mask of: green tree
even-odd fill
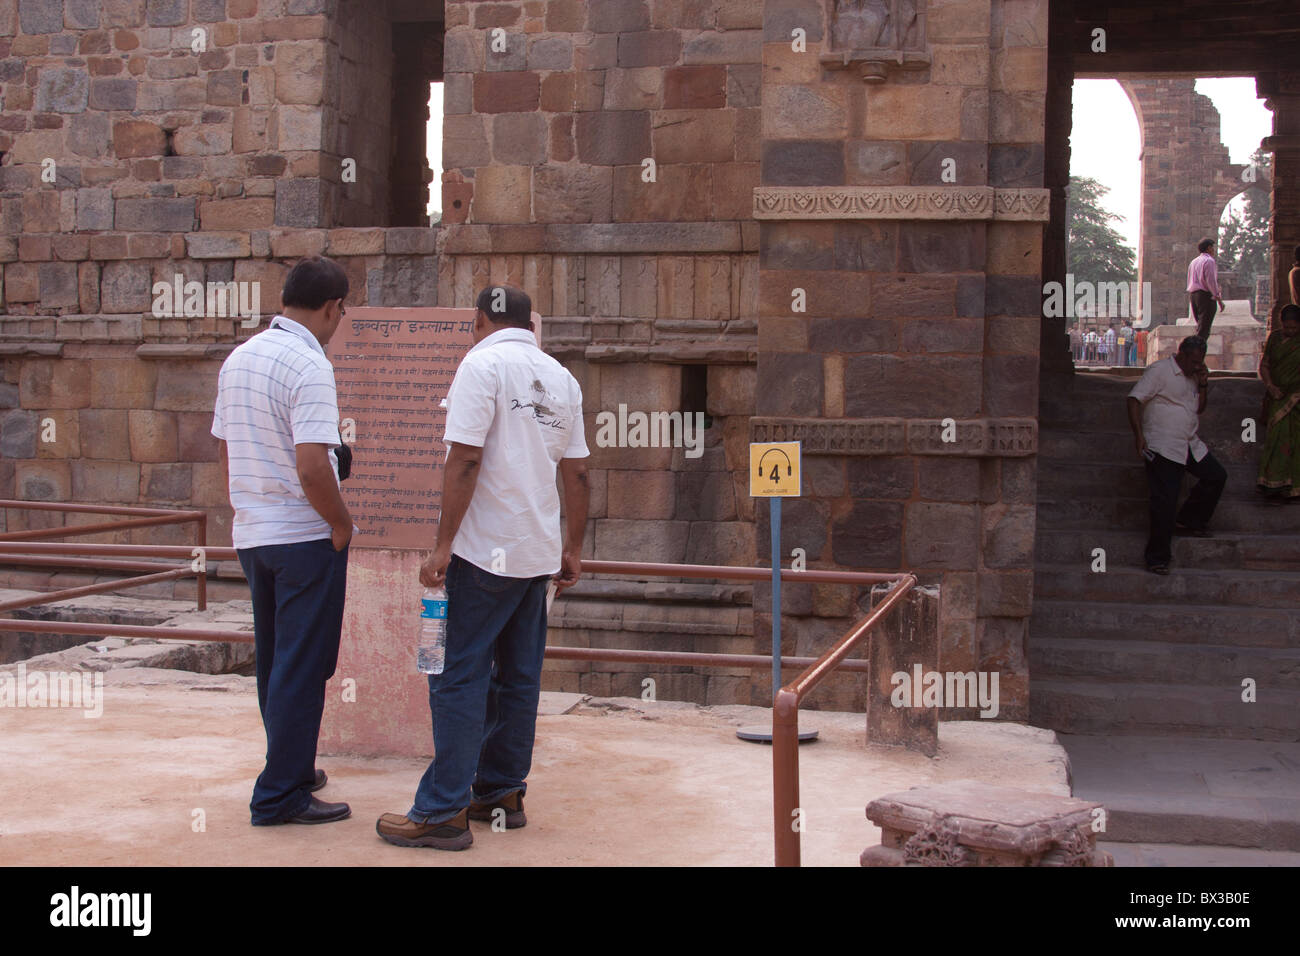
[[[1239,211],[1229,204],[1221,218],[1216,252],[1217,264],[1220,271],[1232,271],[1249,290],[1253,308],[1256,276],[1271,274],[1269,237],[1270,199],[1268,192],[1260,184],[1244,192],[1244,203]],[[1257,149],[1250,159],[1257,171],[1269,171],[1272,156]]]
[[[1067,257],[1068,271],[1073,274],[1076,282],[1131,282],[1137,279],[1135,254],[1111,224],[1124,221],[1124,217],[1105,208],[1101,202],[1111,190],[1093,178],[1071,176],[1067,189]]]

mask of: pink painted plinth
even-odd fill
[[[427,678],[416,670],[416,645],[420,599],[423,589],[417,578],[424,551],[361,549],[350,552],[343,628],[337,671],[327,686],[326,702],[318,748],[319,753],[344,753],[371,756],[432,756],[433,748]],[[344,695],[354,685],[355,702],[345,702]]]

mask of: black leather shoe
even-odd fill
[[[325,771],[317,769],[315,772],[315,777],[314,784],[308,788],[310,792],[315,792],[320,790],[326,785],[328,778]]]
[[[350,806],[346,803],[327,803],[312,796],[310,805],[302,813],[286,819],[284,823],[310,825],[328,823],[342,820],[350,817]]]

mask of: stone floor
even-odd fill
[[[384,811],[405,812],[425,763],[420,760],[322,756],[317,764],[331,775],[323,799],[350,801],[354,816],[345,822],[316,827],[252,828],[246,807],[264,746],[252,677],[200,674],[135,666],[105,671],[103,716],[89,720],[73,709],[0,709],[0,748],[6,771],[0,778],[0,863],[12,865],[626,865],[768,866],[772,860],[771,749],[736,739],[735,728],[771,719],[765,709],[548,695],[542,710],[528,802],[529,826],[503,834],[476,824],[474,848],[464,854],[404,849],[385,844],[374,833],[374,820]],[[873,797],[912,786],[966,778],[1066,794],[1064,755],[1051,732],[1014,724],[975,721],[942,724],[939,758],[863,745],[861,714],[819,713],[807,715],[822,739],[801,749],[804,865],[856,866],[862,849],[880,839],[863,810]]]
[[[1219,739],[1137,736],[1093,736],[1061,734],[1059,738],[1069,754],[1075,797],[1103,802],[1110,812],[1106,834],[1110,840],[1156,844],[1204,844],[1208,849],[1227,848],[1285,851],[1300,863],[1300,743]],[[1152,853],[1166,860],[1184,859],[1187,854],[1163,848]]]

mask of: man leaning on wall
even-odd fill
[[[282,293],[282,311],[265,330],[233,350],[220,371],[212,432],[220,441],[234,515],[232,541],[249,584],[254,614],[258,699],[266,735],[266,763],[256,782],[250,807],[253,825],[320,824],[348,818],[349,804],[323,802],[313,795],[326,784],[326,774],[314,767],[326,685],[335,670],[340,643],[349,543],[355,526],[340,494],[335,448],[339,445],[337,397],[334,374],[324,349],[343,317],[350,283],[334,261],[316,256],[298,263],[287,276]]]

